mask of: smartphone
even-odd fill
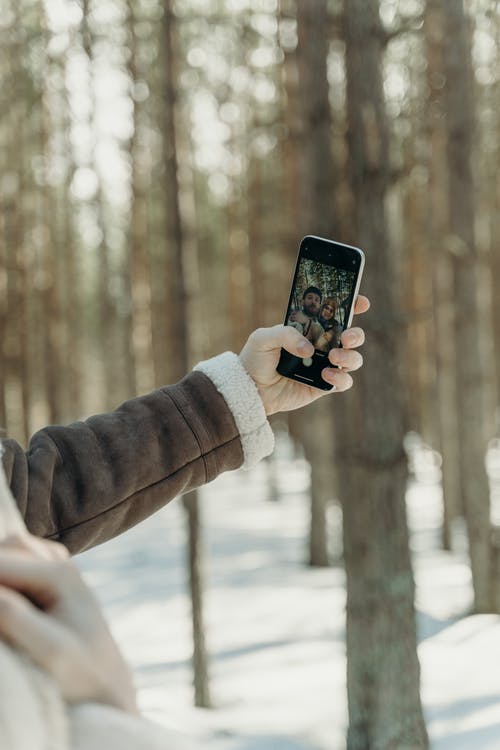
[[[315,349],[312,356],[304,359],[290,354],[282,349],[277,371],[284,376],[322,390],[331,390],[333,386],[321,377],[322,369],[332,366],[328,359],[328,352],[335,347],[341,347],[340,334],[351,325],[355,301],[359,290],[365,259],[363,251],[358,248],[315,236],[306,236],[301,241],[284,324],[293,326],[313,344]]]

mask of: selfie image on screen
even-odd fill
[[[298,269],[290,306],[287,312],[286,324],[294,327],[310,341],[318,351],[325,352],[340,345],[340,335],[347,325],[354,289],[356,273],[347,269],[334,267],[314,260],[303,258],[300,262]]]

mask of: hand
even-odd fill
[[[293,322],[298,322],[304,325],[305,324],[311,320],[305,314],[300,311],[295,311],[290,315],[289,320]]]
[[[23,534],[0,543],[0,637],[28,656],[42,669],[51,675],[59,685],[64,698],[71,703],[90,701],[108,704],[130,713],[138,713],[131,676],[101,613],[98,604],[62,545]]]
[[[331,391],[325,392],[282,376],[276,370],[282,348],[296,356],[303,358],[312,356],[315,347],[292,326],[277,325],[271,328],[261,328],[251,334],[239,356],[243,365],[256,384],[267,415],[282,411],[289,411],[304,406]],[[329,361],[342,369],[325,368],[322,372],[323,379],[334,386],[335,391],[344,391],[351,387],[354,382],[348,372],[359,369],[363,362],[362,355],[354,350],[364,343],[364,331],[360,328],[349,328],[342,333],[341,340],[343,348],[334,348],[329,353]],[[369,299],[361,295],[356,298],[355,314],[365,313],[370,307]]]

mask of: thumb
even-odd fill
[[[314,348],[312,344],[292,326],[277,325],[269,328],[261,328],[256,330],[250,337],[253,346],[258,352],[270,351],[282,348],[291,354],[302,358],[309,357],[314,353]]]

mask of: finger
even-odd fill
[[[0,637],[29,656],[36,663],[43,668],[51,671],[54,665],[54,656],[61,650],[65,637],[65,632],[64,628],[29,602],[25,597],[18,593],[0,586]]]
[[[35,536],[24,530],[23,532],[10,535],[0,542],[0,549],[7,547],[23,551],[28,555],[39,559],[54,560],[63,560],[69,558],[69,553],[66,547],[58,542],[42,539]]]
[[[358,327],[354,327],[344,331],[341,336],[341,342],[343,347],[347,349],[351,349],[360,346],[364,343],[365,339],[365,335],[363,329]]]
[[[290,326],[278,325],[268,328],[262,328],[258,329],[251,334],[249,341],[259,352],[270,351],[283,348],[291,354],[302,358],[310,356],[314,353],[314,348],[312,344],[294,328]]]
[[[0,584],[14,589],[26,595],[44,609],[49,609],[54,605],[64,587],[68,585],[69,579],[72,574],[73,564],[69,561],[42,560],[27,555],[25,551],[5,548],[0,548]]]
[[[330,363],[340,367],[345,371],[354,371],[360,368],[363,363],[363,357],[358,351],[347,349],[335,348],[330,351],[329,356]]]
[[[321,373],[324,380],[329,383],[335,386],[335,391],[341,392],[347,390],[353,386],[353,379],[348,373],[341,370],[329,368],[324,368]]]
[[[354,311],[355,314],[361,314],[365,312],[369,309],[371,304],[369,299],[363,295],[358,295],[356,299]]]

